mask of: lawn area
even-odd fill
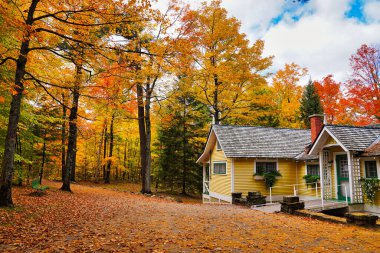
[[[34,190],[27,188],[14,188],[15,209],[0,209],[0,252],[84,252],[211,252],[341,252],[345,251],[356,252],[380,252],[380,230],[335,224],[282,214],[267,214],[245,208],[227,205],[209,205],[181,203],[164,198],[152,197],[93,186],[76,184],[72,186],[73,194],[58,191],[59,183],[47,182],[51,187],[45,196],[39,197],[28,195]]]

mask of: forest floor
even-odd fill
[[[282,214],[270,214],[230,205],[209,205],[181,203],[165,198],[153,197],[79,184],[72,185],[73,193],[62,192],[58,190],[60,183],[46,182],[51,187],[44,196],[37,197],[29,194],[34,190],[24,187],[15,187],[13,193],[15,208],[0,208],[0,252],[341,252],[345,251],[356,252],[380,252],[380,230],[337,224]]]

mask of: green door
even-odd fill
[[[338,193],[338,199],[341,200],[346,200],[346,195],[348,199],[348,201],[350,201],[349,186],[349,175],[348,164],[347,155],[337,155],[336,158],[337,178],[337,182],[338,188],[337,186]]]

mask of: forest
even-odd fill
[[[324,112],[328,124],[367,125],[380,123],[380,52],[378,46],[362,44],[349,58],[351,71],[347,80],[339,82],[329,72],[321,80],[313,80],[305,66],[290,62],[274,72],[271,67],[275,55],[264,55],[265,41],[251,41],[241,30],[241,23],[224,9],[219,0],[203,3],[197,8],[172,0],[165,11],[160,11],[148,0],[117,1],[113,0],[10,0],[0,2],[0,153],[1,167],[0,190],[0,206],[13,206],[12,185],[29,185],[34,178],[61,181],[61,191],[71,191],[72,181],[91,181],[96,183],[127,182],[140,184],[142,194],[157,191],[167,191],[185,194],[199,194],[202,189],[202,171],[196,160],[203,150],[211,124],[253,125],[292,128],[309,128],[308,115]]]

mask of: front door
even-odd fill
[[[348,164],[347,155],[337,155],[336,158],[337,177],[337,181],[338,187],[337,186],[338,193],[337,191],[338,199],[341,200],[346,200],[346,195],[349,202],[350,201],[349,186],[349,175]]]

